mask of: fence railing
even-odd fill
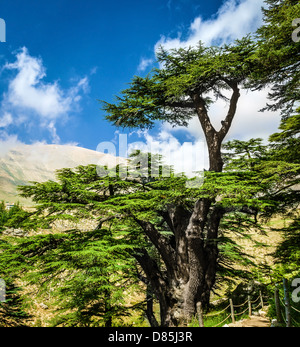
[[[197,304],[198,321],[200,327],[204,327],[204,318],[206,318],[218,316],[227,312],[229,314],[219,322],[212,327],[216,327],[220,326],[224,323],[231,318],[231,322],[234,323],[238,320],[236,317],[240,317],[248,311],[248,315],[251,316],[253,311],[264,307],[263,297],[260,291],[258,296],[255,300],[251,300],[251,296],[249,294],[246,301],[241,304],[234,304],[232,299],[229,299],[229,304],[223,309],[215,313],[204,314],[200,303]],[[253,304],[257,304],[254,307]],[[242,308],[247,307],[244,309]]]

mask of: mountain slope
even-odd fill
[[[110,155],[74,146],[58,145],[47,145],[40,144],[36,145],[25,145],[17,147],[11,150],[4,156],[0,157],[0,200],[12,203],[18,201],[25,203],[27,201],[17,196],[17,185],[24,185],[31,181],[43,182],[49,180],[55,180],[55,171],[62,168],[73,168],[80,165],[96,164],[101,165],[107,165],[112,168],[116,163],[116,160],[125,161],[123,158],[116,158]]]

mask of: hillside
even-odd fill
[[[36,145],[25,145],[14,148],[0,158],[0,201],[13,203],[19,201],[24,204],[28,201],[19,197],[17,191],[17,186],[28,184],[29,181],[43,182],[49,180],[55,180],[55,171],[62,168],[72,168],[81,165],[95,164],[102,165],[114,166],[115,161],[115,157],[110,155],[74,146],[60,145],[47,145],[40,144]]]

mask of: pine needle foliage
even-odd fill
[[[258,213],[265,213],[279,202],[266,196],[265,192],[273,185],[282,181],[283,169],[279,175],[262,164],[266,149],[259,140],[253,140],[249,143],[237,142],[229,143],[224,147],[235,151],[234,156],[230,159],[223,173],[206,172],[203,184],[196,188],[189,188],[188,180],[185,176],[158,177],[146,176],[140,172],[140,177],[120,177],[121,168],[115,169],[113,176],[99,176],[97,167],[93,165],[57,171],[58,182],[35,183],[20,188],[22,196],[31,198],[38,203],[36,214],[41,216],[49,224],[59,219],[68,220],[74,223],[88,219],[94,221],[96,227],[90,231],[71,230],[66,233],[34,236],[18,242],[9,253],[13,255],[7,262],[23,271],[27,268],[29,281],[39,282],[42,289],[48,291],[52,288],[56,288],[53,295],[58,297],[60,314],[54,324],[76,326],[77,324],[87,326],[112,324],[113,317],[127,315],[124,299],[124,291],[128,283],[137,284],[137,269],[134,256],[156,242],[146,237],[141,226],[142,221],[150,222],[157,227],[159,234],[172,245],[172,232],[161,216],[169,205],[183,206],[187,211],[192,209],[196,199],[207,196],[215,196],[215,204],[226,211],[220,227],[223,231],[217,241],[220,249],[219,266],[219,276],[224,277],[237,276],[248,277],[249,273],[234,270],[234,264],[238,262],[248,266],[253,264],[240,247],[228,236],[229,232],[249,237],[246,230],[256,229],[263,231],[257,219]],[[291,171],[294,167],[290,165],[286,170]],[[134,170],[131,166],[125,170]]]

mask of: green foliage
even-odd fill
[[[256,87],[259,89],[270,85],[272,90],[269,96],[273,103],[267,105],[266,109],[275,110],[281,110],[283,115],[288,118],[294,110],[295,104],[299,99],[300,63],[299,58],[300,42],[294,42],[292,39],[292,33],[294,29],[292,25],[293,20],[300,17],[300,3],[296,0],[265,0],[266,7],[263,9],[264,19],[264,25],[260,27],[257,33],[258,44],[256,53],[253,58],[255,62],[255,67],[253,75],[256,81]]]
[[[299,98],[299,44],[291,41],[292,19],[300,16],[298,0],[266,0],[268,8],[264,10],[265,24],[257,32],[256,43],[249,37],[221,47],[204,47],[201,43],[195,48],[167,51],[161,48],[156,57],[162,68],[155,69],[145,78],[135,76],[127,89],[121,92],[113,104],[102,101],[103,110],[107,113],[106,119],[118,126],[129,127],[151,128],[157,121],[186,126],[191,118],[197,114],[212,151],[214,137],[220,146],[229,129],[235,110],[240,87],[261,89],[267,86],[273,87],[270,97],[274,103],[265,108],[282,111],[284,116],[279,131],[270,137],[271,145],[263,145],[261,138],[244,141],[234,140],[223,145],[224,172],[222,168],[205,172],[202,185],[190,185],[195,181],[184,176],[176,176],[171,168],[163,168],[162,158],[140,153],[131,158],[132,165],[110,169],[91,165],[57,171],[57,180],[20,187],[21,196],[30,198],[38,204],[34,212],[26,212],[17,205],[9,211],[0,203],[0,231],[5,227],[35,229],[50,226],[59,219],[73,225],[66,232],[32,236],[22,239],[4,237],[0,238],[0,276],[7,281],[11,303],[17,303],[16,308],[1,305],[0,312],[5,325],[10,324],[12,317],[24,318],[17,295],[15,282],[19,278],[37,287],[40,295],[49,296],[57,309],[55,317],[50,324],[56,326],[115,326],[134,309],[143,309],[143,301],[130,305],[125,298],[132,291],[138,291],[138,278],[144,277],[136,260],[147,252],[150,261],[155,260],[161,274],[167,278],[167,268],[161,250],[174,250],[174,228],[165,216],[171,209],[180,208],[187,216],[191,215],[197,201],[208,199],[210,211],[223,211],[216,238],[204,240],[218,245],[217,285],[228,280],[254,277],[251,272],[236,270],[235,263],[251,269],[256,264],[233,239],[233,234],[250,240],[250,231],[265,232],[261,222],[277,214],[291,217],[294,221],[283,230],[284,239],[275,252],[277,263],[276,275],[299,276],[299,218],[297,212],[299,201],[299,156],[299,117],[294,107]],[[210,104],[219,97],[230,102],[229,111],[219,132],[214,130],[207,114]],[[145,233],[145,223],[154,228],[152,233]],[[234,92],[230,100],[224,95],[227,90]],[[170,173],[167,178],[162,174],[165,169]],[[208,213],[209,223],[215,222]],[[89,223],[88,229],[82,226]]]
[[[188,179],[183,176],[177,177],[171,172],[170,177],[162,177],[161,158],[153,158],[149,154],[133,157],[133,165],[112,170],[113,175],[99,176],[99,169],[95,165],[59,170],[57,174],[58,182],[33,183],[29,186],[20,187],[22,196],[30,197],[38,203],[35,214],[30,215],[36,221],[40,218],[48,225],[60,219],[75,223],[76,228],[65,233],[34,236],[18,240],[13,240],[10,245],[6,243],[0,256],[0,262],[16,274],[27,273],[26,278],[28,282],[39,286],[39,293],[50,293],[58,311],[51,325],[76,326],[118,325],[117,320],[131,313],[132,307],[124,301],[125,292],[137,286],[137,269],[134,257],[143,248],[148,248],[154,241],[146,236],[140,225],[144,222],[151,222],[166,241],[172,244],[172,230],[162,217],[169,205],[182,207],[191,212],[197,199],[209,197],[214,205],[223,209],[225,213],[220,225],[220,235],[217,240],[219,251],[217,285],[233,278],[250,278],[252,273],[235,269],[237,263],[249,269],[255,265],[252,261],[230,236],[235,234],[250,240],[249,233],[253,228],[263,233],[263,229],[258,220],[258,216],[269,216],[283,208],[282,195],[283,190],[289,177],[294,179],[299,171],[299,165],[273,160],[269,148],[263,145],[259,138],[248,141],[232,141],[224,145],[225,171],[220,173],[205,172],[203,184],[192,188],[187,185]],[[92,221],[94,226],[91,231],[79,231],[78,226],[85,220]],[[149,165],[142,170],[140,165],[143,160]],[[156,168],[154,176],[150,170],[151,166]],[[142,302],[135,307],[141,310]],[[124,172],[134,174],[126,177]],[[157,159],[159,164],[151,165]],[[157,258],[157,252],[151,253]],[[162,272],[165,266],[161,262]]]
[[[12,269],[28,283],[38,285],[40,295],[53,298],[52,304],[58,308],[58,312],[50,324],[56,326],[109,326],[113,324],[113,320],[130,314],[131,306],[124,303],[125,291],[129,294],[134,287],[135,281],[135,265],[129,254],[131,246],[125,244],[121,235],[113,235],[111,230],[102,229],[89,232],[71,231],[66,234],[55,234],[41,235],[15,240],[14,243],[6,246],[6,252],[0,255],[1,263]]]
[[[7,213],[6,211],[4,202],[2,201],[0,204],[0,233],[7,220]]]
[[[289,224],[288,226],[281,229],[283,233],[283,240],[277,248],[275,252],[274,256],[278,265],[277,270],[281,276],[292,279],[295,278],[300,277],[300,271],[299,267],[300,259],[300,218],[298,217]]]
[[[143,233],[138,222],[140,220],[151,222],[158,227],[159,232],[171,239],[172,234],[167,224],[163,223],[161,215],[170,204],[183,206],[189,210],[193,207],[195,201],[201,197],[215,197],[215,203],[227,211],[227,215],[220,226],[225,230],[240,233],[248,228],[261,228],[256,219],[258,212],[265,211],[276,203],[270,196],[266,198],[265,190],[283,179],[277,172],[278,166],[270,171],[270,164],[263,166],[259,160],[254,169],[252,157],[254,152],[259,159],[266,150],[259,140],[254,140],[253,147],[245,159],[241,147],[249,144],[241,142],[228,144],[227,148],[238,147],[235,156],[227,166],[227,171],[223,173],[206,172],[204,183],[196,188],[189,188],[186,184],[188,180],[185,176],[177,177],[171,174],[171,177],[149,177],[123,178],[119,177],[120,171],[113,177],[106,176],[102,177],[97,176],[95,166],[81,167],[74,170],[61,170],[58,175],[59,181],[55,185],[55,189],[49,194],[48,185],[53,186],[53,182],[37,183],[32,186],[21,187],[24,196],[31,196],[34,200],[43,202],[38,206],[38,213],[43,213],[43,218],[50,222],[57,219],[64,219],[77,220],[90,218],[100,225],[109,222],[118,229],[122,239],[129,243],[133,249],[142,247],[146,245]],[[236,245],[230,243],[227,238],[219,239],[221,254],[236,261],[241,251]],[[65,194],[62,200],[61,193],[63,189]],[[75,186],[76,194],[72,191]],[[289,166],[286,170],[293,170]],[[261,184],[257,184],[259,177]],[[243,158],[237,159],[241,154]],[[241,166],[242,161],[245,165]]]
[[[220,225],[220,235],[217,240],[219,251],[217,285],[233,278],[251,278],[251,272],[241,271],[234,268],[237,263],[250,269],[256,265],[252,261],[230,236],[235,234],[250,240],[249,233],[255,229],[264,233],[264,228],[259,222],[259,217],[269,217],[290,208],[292,195],[288,198],[288,182],[294,182],[299,172],[299,164],[273,160],[272,151],[258,139],[248,141],[231,141],[224,146],[225,169],[223,173],[205,172],[203,185],[192,188],[187,185],[188,179],[183,176],[177,177],[173,174],[169,177],[163,177],[158,173],[152,177],[150,168],[140,171],[140,161],[134,163],[133,167],[118,167],[112,176],[98,176],[99,170],[95,165],[57,171],[58,182],[34,183],[30,186],[19,187],[23,196],[30,197],[39,204],[35,213],[30,216],[35,221],[41,220],[48,225],[60,219],[75,223],[75,229],[64,233],[34,236],[2,243],[2,252],[0,256],[0,264],[5,264],[7,271],[23,276],[26,271],[26,281],[39,287],[41,295],[50,294],[58,310],[51,324],[61,326],[106,326],[118,324],[118,320],[130,314],[133,308],[123,298],[138,285],[137,274],[140,272],[133,257],[144,248],[148,249],[150,254],[157,258],[157,253],[150,252],[150,246],[153,241],[146,236],[140,225],[144,222],[151,222],[155,227],[159,235],[172,245],[172,230],[162,217],[168,206],[182,206],[188,211],[192,211],[196,199],[209,197],[214,205],[222,208],[225,213]],[[80,231],[78,227],[82,222],[89,220],[95,226],[89,231]],[[152,158],[148,154],[143,156],[150,166]],[[135,172],[137,176],[123,176],[124,172]],[[134,308],[140,310],[143,306],[141,301]],[[160,267],[164,272],[164,266],[162,262]]]
[[[25,311],[25,306],[22,298],[20,294],[20,288],[13,282],[9,276],[3,276],[3,279],[5,283],[5,302],[0,302],[0,327],[21,327],[27,325],[27,320],[31,317]],[[0,272],[3,275],[2,271]],[[1,267],[0,265],[0,271]]]
[[[279,129],[280,131],[271,135],[270,138],[271,144],[273,151],[273,157],[277,159],[284,158],[285,161],[300,164],[300,139],[299,135],[300,129],[300,108],[298,108],[297,113],[287,118],[282,119]]]
[[[9,267],[5,261],[0,261],[0,278],[5,282],[5,302],[0,302],[0,327],[22,326],[26,326],[26,322],[29,316],[25,311],[25,305],[20,293],[21,289],[16,283],[13,271],[13,267]],[[8,252],[9,243],[1,238],[1,232],[7,227],[12,227],[17,228],[26,225],[32,225],[32,222],[28,222],[29,213],[25,212],[18,203],[8,210],[7,210],[4,202],[0,202],[0,256],[5,253],[4,251]]]
[[[25,230],[35,229],[39,226],[41,226],[33,219],[34,218],[30,219],[28,218],[31,216],[31,212],[26,211],[21,207],[19,203],[18,203],[7,209],[5,203],[2,201],[0,204],[0,233],[6,228],[21,228]]]
[[[161,48],[157,55],[158,62],[163,66],[159,69],[154,69],[152,73],[144,78],[135,76],[130,84],[129,88],[122,91],[120,96],[117,96],[114,104],[102,101],[103,109],[107,114],[106,118],[117,126],[130,127],[150,128],[158,121],[163,121],[175,125],[187,125],[189,120],[196,114],[194,101],[192,95],[197,93],[204,100],[207,109],[212,102],[211,93],[217,98],[228,100],[224,94],[225,90],[231,89],[232,84],[245,82],[251,72],[252,66],[251,55],[256,47],[248,37],[237,41],[233,44],[222,47],[205,47],[200,43],[196,48],[180,49],[174,49],[169,52]]]

